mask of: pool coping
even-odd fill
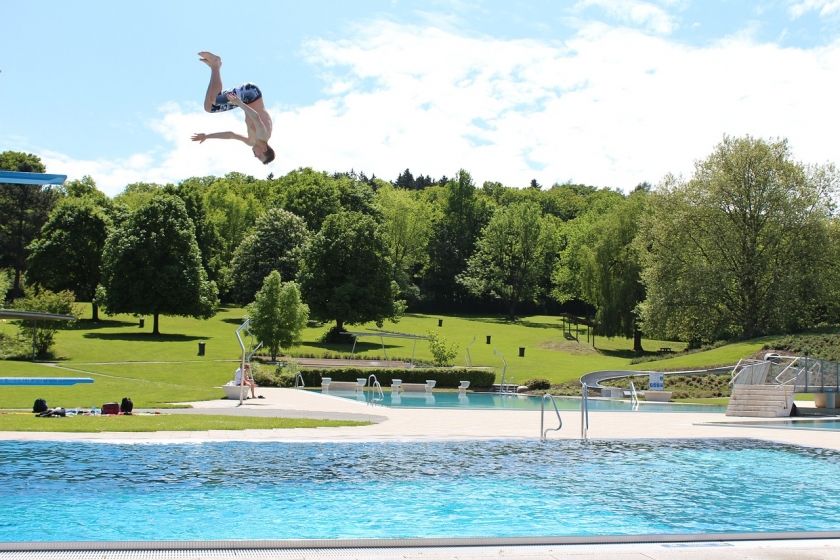
[[[191,551],[214,550],[297,550],[374,548],[379,549],[506,546],[575,545],[649,544],[737,542],[840,540],[840,531],[807,531],[803,532],[698,533],[577,536],[419,538],[315,539],[249,540],[203,540],[123,541],[39,541],[0,542],[0,552],[115,551]]]

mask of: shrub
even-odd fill
[[[373,373],[383,387],[389,386],[394,378],[399,379],[406,383],[423,383],[428,379],[435,379],[438,388],[456,388],[462,380],[470,381],[470,387],[490,387],[496,378],[493,370],[489,368],[414,368],[410,369],[341,367],[342,368],[322,368],[301,370],[301,374],[307,387],[320,386],[322,377],[329,377],[335,381],[354,381],[358,378],[366,378]],[[278,367],[279,374],[274,375],[282,375],[282,367]]]
[[[457,345],[453,343],[450,344],[443,336],[430,330],[428,333],[429,346],[433,357],[433,365],[441,367],[451,366],[458,352]]]
[[[547,379],[541,378],[534,378],[534,379],[525,380],[524,384],[532,391],[542,390],[546,390],[550,389],[551,385]]]
[[[13,307],[18,310],[50,313],[77,316],[74,304],[74,294],[69,291],[54,292],[43,289],[26,288],[24,297],[15,300]],[[54,336],[63,321],[41,321],[21,320],[14,322],[18,325],[20,337],[28,341],[29,348],[39,357],[49,356],[54,340]]]

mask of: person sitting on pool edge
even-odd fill
[[[244,367],[244,376],[241,367],[236,369],[234,376],[234,384],[237,386],[250,386],[252,398],[258,398],[255,393],[256,383],[252,377],[250,364],[246,363]]]
[[[220,57],[207,51],[198,52],[201,61],[210,66],[211,76],[204,102],[205,111],[212,113],[230,110],[238,106],[244,111],[248,137],[230,131],[211,133],[195,133],[191,139],[202,143],[207,139],[230,139],[239,140],[252,147],[253,154],[266,165],[275,159],[275,152],[268,144],[272,131],[272,121],[265,107],[260,89],[252,83],[246,83],[230,90],[222,90],[222,81],[220,71],[222,62]]]

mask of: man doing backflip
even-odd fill
[[[252,147],[253,154],[266,165],[275,158],[275,153],[268,143],[272,130],[272,122],[263,102],[262,94],[258,87],[251,83],[246,83],[233,89],[223,90],[220,69],[222,62],[220,57],[207,51],[198,52],[201,61],[210,66],[211,76],[204,102],[205,111],[212,113],[230,110],[238,106],[244,111],[248,137],[233,132],[197,133],[192,136],[192,140],[202,143],[207,139],[230,139],[239,140]]]

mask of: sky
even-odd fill
[[[470,172],[477,185],[494,180],[513,187],[573,182],[628,191],[644,181],[656,186],[667,174],[691,176],[696,162],[706,158],[726,135],[788,140],[795,160],[811,164],[837,163],[840,113],[840,0],[530,0],[338,0],[219,2],[212,0],[146,0],[142,2],[30,0],[4,6],[0,45],[0,151],[15,150],[39,155],[49,172],[92,177],[99,188],[112,197],[134,182],[176,183],[189,177],[241,172],[260,178],[306,167],[329,172],[353,170],[393,181],[407,167],[415,175],[454,176],[460,168]],[[267,167],[255,159],[247,145],[229,140],[190,141],[193,132],[246,131],[241,109],[208,115],[202,107],[210,72],[196,54],[203,49],[220,54],[225,87],[251,81],[260,87],[275,126],[270,143],[278,156]]]

